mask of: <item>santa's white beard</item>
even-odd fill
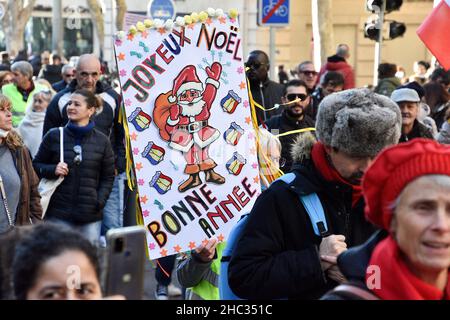
[[[190,105],[189,105],[186,103],[180,103],[179,101],[179,104],[181,108],[181,113],[183,116],[192,117],[197,115],[201,113],[205,104],[206,104],[204,100],[200,100]]]

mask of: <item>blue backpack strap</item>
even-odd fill
[[[249,213],[242,215],[240,219],[235,226],[233,226],[228,239],[225,247],[222,253],[222,257],[220,261],[220,269],[218,286],[219,290],[219,295],[221,300],[241,300],[238,296],[234,294],[234,293],[229,286],[228,277],[228,268],[231,256],[244,229],[248,221]]]
[[[317,193],[313,193],[308,195],[300,196],[300,200],[307,212],[311,220],[314,232],[318,236],[323,237],[328,235],[328,228],[323,207]],[[276,181],[280,180],[288,184],[295,180],[296,176],[294,172],[290,172],[280,177]]]
[[[288,173],[283,175],[274,181],[274,182],[278,181],[282,181],[287,184],[289,184],[293,181],[294,181],[296,177],[295,173],[291,172]]]
[[[313,226],[314,232],[317,236],[323,237],[328,235],[328,228],[325,216],[323,207],[317,193],[313,193],[305,196],[300,196],[300,200],[305,208],[309,216]]]

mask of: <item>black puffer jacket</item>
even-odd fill
[[[125,171],[125,158],[124,133],[122,125],[118,121],[120,106],[120,96],[115,92],[113,88],[108,85],[98,81],[96,85],[96,94],[101,96],[103,101],[103,108],[102,112],[94,117],[96,128],[110,138],[111,143],[115,156],[115,165],[119,173]],[[68,86],[57,94],[52,100],[46,112],[43,131],[44,136],[50,129],[66,125],[68,122],[66,107],[71,95],[77,89],[77,81],[73,80]]]
[[[350,186],[326,181],[317,170],[311,160],[306,160],[303,164],[294,166],[295,180],[288,184],[281,181],[275,182],[258,198],[249,216],[247,224],[237,244],[230,261],[228,274],[230,287],[238,296],[248,299],[317,299],[338,284],[325,276],[321,268],[318,248],[321,242],[321,237],[315,235],[309,216],[300,201],[299,196],[315,193],[319,196],[325,212],[329,233],[345,235],[348,247],[359,245],[368,239],[375,229],[365,218],[363,212],[364,202],[362,197],[352,210],[352,191]]]
[[[108,198],[112,188],[114,177],[114,157],[109,139],[102,133],[95,129],[86,134],[81,142],[82,152],[82,162],[78,165],[74,164],[75,153],[73,149],[75,144],[75,137],[71,131],[64,127],[64,161],[68,164],[69,173],[53,194],[45,217],[54,217],[76,223],[87,223],[102,220],[102,210]],[[33,165],[40,178],[56,179],[55,170],[59,160],[59,146],[60,140],[58,127],[49,131],[44,137],[37,154],[33,161]]]
[[[62,80],[61,69],[62,71],[62,65],[47,65],[43,66],[38,77],[46,79],[49,83],[53,85],[55,83]]]

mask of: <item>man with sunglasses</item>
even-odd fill
[[[69,83],[74,79],[75,75],[75,68],[71,65],[66,64],[62,67],[61,72],[62,80],[57,82],[52,85],[53,89],[57,92],[59,92],[66,88]]]
[[[269,58],[266,53],[260,50],[255,50],[249,53],[246,64],[247,74],[250,84],[250,90],[254,101],[265,109],[272,109],[277,104],[281,104],[281,99],[284,87],[283,85],[269,79],[268,73],[270,69],[270,65]],[[277,109],[266,111],[261,110],[260,108],[256,107],[256,114],[259,125],[265,122],[272,116],[280,113],[282,110]]]
[[[297,70],[298,78],[306,83],[307,87],[308,93],[311,94],[314,92],[316,86],[317,80],[317,74],[318,74],[315,69],[314,64],[310,61],[303,61],[298,65]]]
[[[286,164],[280,169],[285,172],[289,172],[291,168],[293,161],[291,154],[291,150],[292,144],[300,133],[294,131],[310,127],[314,127],[314,120],[304,113],[306,107],[307,108],[310,102],[311,97],[307,93],[307,86],[305,82],[296,79],[288,82],[286,85],[282,99],[283,105],[283,110],[281,114],[274,116],[267,121],[266,124],[270,132],[275,135],[280,135],[279,138],[282,147],[281,154],[282,158],[286,159]]]
[[[78,89],[86,89],[93,92],[103,100],[103,110],[98,114],[94,116],[95,128],[110,138],[115,157],[115,169],[116,175],[112,191],[104,209],[103,235],[108,229],[121,227],[123,224],[123,208],[125,172],[125,156],[124,135],[123,127],[118,120],[120,105],[120,97],[112,87],[105,83],[99,81],[101,74],[101,65],[99,60],[94,54],[83,54],[78,60],[75,70],[73,70],[75,77],[68,85],[53,98],[48,108],[45,116],[43,133],[44,135],[52,128],[64,126],[68,123],[67,107],[71,94]]]

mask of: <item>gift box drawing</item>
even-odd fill
[[[221,100],[220,104],[225,112],[232,114],[236,109],[239,104],[242,101],[240,97],[232,90],[230,90],[226,96]]]
[[[226,142],[230,144],[235,146],[238,144],[239,140],[244,133],[244,131],[239,125],[234,122],[232,122],[229,128],[225,131],[223,136]]]
[[[139,107],[137,107],[128,118],[128,121],[133,124],[136,130],[141,132],[149,127],[152,120],[151,116],[146,113]]]
[[[226,167],[229,173],[230,173],[236,176],[239,175],[242,170],[242,169],[246,163],[246,159],[241,155],[237,152],[234,152],[232,158],[226,163]]]
[[[165,175],[161,172],[157,171],[150,181],[149,185],[157,190],[158,193],[163,194],[170,190],[173,180],[169,177]]]
[[[141,154],[144,158],[148,159],[149,161],[152,165],[156,165],[162,161],[164,159],[165,151],[163,148],[157,145],[152,141],[150,141],[147,145],[144,150]]]

